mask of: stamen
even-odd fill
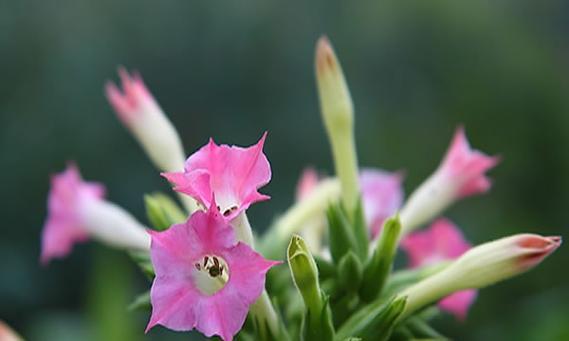
[[[223,212],[223,216],[227,217],[228,216],[234,211],[238,209],[238,207],[237,206],[233,206],[227,209]]]
[[[229,272],[225,260],[216,256],[210,255],[204,256],[202,262],[198,261],[194,265],[197,271],[195,275],[196,284],[203,293],[210,295],[222,289],[229,279]]]

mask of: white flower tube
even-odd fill
[[[146,227],[138,222],[131,214],[119,206],[109,201],[102,200],[100,201],[91,201],[90,203],[82,205],[80,212],[83,222],[84,227],[92,237],[108,245],[121,248],[140,250],[149,250],[150,246],[150,236],[146,231]]]
[[[103,199],[105,192],[105,187],[98,183],[83,181],[76,166],[70,165],[65,171],[52,177],[50,192],[48,198],[48,216],[43,229],[41,260],[46,265],[51,259],[64,257],[69,253],[75,243],[84,241],[92,237],[112,246],[120,248],[140,250],[148,250],[150,245],[150,237],[146,231],[146,228],[127,212],[118,206]]]
[[[532,234],[519,234],[482,244],[469,250],[446,268],[403,291],[400,295],[407,297],[407,304],[403,317],[409,315],[423,306],[436,301],[450,294],[461,290],[482,288],[512,277],[527,271],[538,265],[561,245],[561,237],[556,236],[548,237]]]

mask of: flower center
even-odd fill
[[[194,263],[194,278],[196,286],[202,293],[209,296],[214,294],[223,288],[229,279],[229,271],[227,263],[223,258],[213,255],[204,255],[203,257]]]

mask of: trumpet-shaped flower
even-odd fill
[[[442,270],[404,290],[399,296],[406,297],[408,303],[402,316],[404,318],[418,309],[430,303],[456,292],[467,289],[476,289],[485,287],[523,273],[538,265],[561,245],[562,241],[561,237],[557,236],[546,237],[534,234],[518,234],[479,245],[470,249]]]
[[[42,232],[42,241],[41,262],[45,264],[54,258],[60,258],[66,256],[71,250],[75,243],[86,241],[90,235],[115,246],[136,249],[147,249],[149,245],[149,239],[142,226],[127,213],[115,205],[104,200],[105,188],[99,183],[83,181],[76,165],[69,165],[65,171],[52,177],[51,182],[51,188],[48,198],[48,216]]]
[[[367,168],[361,171],[359,177],[363,205],[366,221],[371,230],[372,237],[377,237],[386,219],[394,214],[402,206],[403,196],[402,179],[403,177],[401,173],[391,173],[376,169]]]
[[[403,239],[401,246],[407,253],[409,257],[411,267],[418,267],[432,265],[436,264],[442,261],[455,259],[459,257],[471,247],[471,246],[464,238],[458,227],[447,219],[441,218],[433,223],[429,228],[424,231],[415,232]],[[470,306],[474,301],[477,295],[476,290],[464,290],[452,294],[442,299],[438,304],[441,309],[451,313],[461,320],[465,319]]]
[[[386,219],[394,214],[401,206],[403,199],[402,174],[398,172],[393,173],[378,169],[372,168],[363,168],[359,175],[359,184],[361,189],[362,201],[367,225],[369,226],[372,237],[377,237]],[[297,185],[296,197],[300,200],[308,195],[319,183],[318,175],[315,170],[309,168],[304,171]],[[309,245],[313,245],[311,236],[302,233]]]
[[[499,158],[488,156],[479,151],[471,149],[465,135],[463,127],[459,127],[456,132],[444,159],[436,171],[412,193],[401,212],[401,217],[404,231],[407,232],[427,222],[438,215],[455,201],[465,197],[486,192],[491,188],[491,182],[484,174],[499,162]]]
[[[164,177],[174,185],[174,190],[189,195],[198,201],[204,207],[209,207],[213,201],[214,196],[220,211],[227,220],[235,218],[239,213],[244,211],[253,203],[269,199],[268,195],[260,194],[257,190],[268,183],[271,178],[271,170],[269,162],[263,152],[263,147],[266,136],[266,132],[256,145],[245,148],[236,146],[218,145],[211,138],[208,144],[203,147],[188,158],[185,163],[184,172],[162,173]]]
[[[151,232],[151,258],[156,274],[151,290],[152,315],[146,331],[158,324],[177,331],[187,331],[195,328],[209,337],[215,334],[229,341],[242,327],[250,306],[263,292],[266,272],[273,266],[281,262],[266,260],[247,245],[236,241],[233,229],[223,218],[214,205],[208,212],[196,211],[186,223],[174,225],[168,230],[161,232]]]
[[[120,119],[136,138],[155,165],[162,171],[174,171],[183,167],[185,155],[179,136],[174,127],[147,88],[139,74],[135,72],[132,76],[123,68],[119,68],[119,74],[122,84],[122,92],[113,82],[107,82],[105,91],[108,100]]]

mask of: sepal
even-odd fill
[[[156,193],[143,196],[145,204],[147,217],[153,228],[160,231],[166,230],[171,226],[175,224],[182,223],[186,218],[184,213],[175,202],[173,199],[161,193]]]
[[[361,298],[365,301],[371,301],[379,296],[390,274],[397,249],[398,240],[401,230],[401,224],[398,214],[386,221],[377,242],[378,244],[365,268],[363,282],[360,292]]]

